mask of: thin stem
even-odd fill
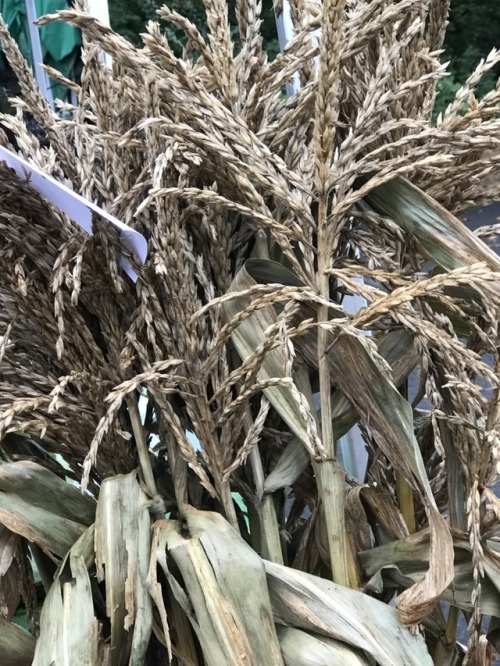
[[[409,533],[412,534],[416,532],[416,524],[414,498],[412,488],[406,479],[400,472],[396,472],[396,494],[398,501],[399,508],[407,526]],[[405,400],[408,400],[408,380],[406,379],[398,389]]]
[[[167,453],[171,471],[174,487],[174,492],[177,504],[181,513],[185,505],[188,504],[188,469],[186,461],[182,457],[180,453],[179,448],[175,439],[170,433],[167,428],[162,427],[162,439],[165,443],[167,447]]]
[[[231,525],[238,533],[240,532],[235,508],[230,486],[229,482],[225,481],[219,485],[217,489],[219,493],[220,497],[224,510],[226,518]]]
[[[261,554],[262,558],[278,564],[284,564],[279,528],[275,505],[272,495],[268,494],[264,494],[262,498],[260,507],[262,515],[261,518]]]
[[[433,658],[435,666],[448,666],[454,662],[454,660],[456,649],[456,630],[460,612],[457,607],[451,606],[446,624],[446,628],[444,633],[437,642]],[[439,612],[440,621],[444,621],[444,617],[441,610],[436,609],[436,613]]]
[[[335,441],[333,437],[330,371],[326,356],[328,331],[320,326],[318,330],[318,361],[321,402],[321,428],[323,445],[329,458],[334,459],[336,455]],[[326,197],[322,196],[319,204],[318,259],[319,289],[321,296],[325,299],[329,299],[329,276],[327,272],[330,262],[329,253],[326,253],[326,246],[328,246],[326,230],[323,228],[326,226],[327,210]],[[318,323],[327,322],[329,313],[326,305],[321,305],[318,309]]]
[[[147,491],[151,498],[155,498],[158,494],[150,459],[148,446],[143,428],[137,403],[134,395],[127,396],[127,403],[138,454],[141,471]],[[164,514],[160,511],[154,511],[155,518],[159,520],[164,518]]]
[[[132,394],[127,397],[127,403],[138,454],[140,466],[145,485],[148,492],[151,497],[157,496],[157,490],[153,472],[149,455],[149,451],[136,400]]]
[[[499,420],[500,404],[500,389],[496,386],[493,390],[493,394],[488,414],[486,426],[486,432],[491,432],[496,426]],[[489,443],[485,442],[482,447],[482,451],[478,476],[479,484],[483,484],[486,476],[491,455],[491,448]],[[498,352],[495,359],[495,372],[497,376],[500,371],[500,362]]]
[[[350,586],[348,558],[348,547],[345,520],[345,477],[343,469],[336,460],[336,443],[333,436],[330,370],[326,355],[328,331],[320,326],[318,333],[318,361],[321,403],[321,426],[322,440],[326,453],[327,461],[314,463],[314,467],[318,481],[318,488],[324,507],[333,582],[346,586]],[[327,196],[325,192],[320,198],[318,213],[318,266],[320,294],[325,300],[329,300],[329,283],[330,251],[331,245],[327,228]],[[321,305],[318,310],[318,319],[319,323],[328,321],[328,307]]]
[[[223,463],[222,456],[215,433],[215,429],[206,394],[199,388],[193,393],[199,407],[199,412],[197,416],[197,420],[200,428],[198,436],[208,454],[213,466],[213,473],[216,490],[227,520],[238,533],[240,532],[229,480],[223,478]]]
[[[446,639],[448,645],[454,645],[456,641],[456,637],[457,625],[460,613],[459,608],[454,606],[450,606],[445,635]]]
[[[345,474],[341,465],[336,461],[327,460],[319,462],[313,460],[313,469],[317,479],[319,495],[323,503],[333,581],[347,587],[357,587],[357,578],[354,556],[349,559],[348,552],[349,545],[347,536],[345,518]],[[349,560],[351,560],[351,572],[349,566]]]
[[[411,487],[407,481],[401,473],[397,471],[396,476],[396,493],[400,510],[408,528],[410,535],[416,532],[415,512],[413,492]]]
[[[259,514],[260,532],[261,554],[263,558],[272,562],[280,564],[284,563],[275,505],[272,495],[264,493],[264,472],[260,452],[256,444],[251,451],[249,457],[252,469],[254,480],[256,493],[259,500],[260,516]],[[246,431],[250,430],[252,419],[250,414],[247,410],[244,417],[244,426]]]

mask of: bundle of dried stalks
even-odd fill
[[[272,63],[261,46],[259,0],[236,0],[241,48],[235,49],[225,1],[205,0],[209,39],[205,42],[194,25],[165,7],[158,14],[186,31],[185,57],[176,58],[158,23],[150,23],[139,50],[86,14],[82,3],[39,22],[66,21],[83,30],[84,46],[81,84],[70,83],[79,103],[59,118],[45,103],[5,24],[0,20],[0,40],[23,90],[15,116],[3,116],[3,143],[144,234],[150,251],[134,285],[118,266],[119,240],[97,221],[91,238],[0,163],[0,444],[4,463],[0,465],[0,655],[16,664],[159,664],[172,659],[176,664],[422,664],[489,663],[500,616],[500,503],[492,490],[500,458],[498,330],[500,259],[454,215],[473,204],[498,198],[500,123],[500,88],[477,101],[474,87],[500,59],[496,51],[480,64],[443,115],[431,123],[437,82],[447,74],[439,59],[449,4],[440,0],[293,0],[294,39]],[[369,454],[364,478],[347,474],[338,455],[338,439],[358,422]],[[367,306],[349,317],[342,306],[346,294],[361,294]],[[10,622],[23,601],[30,621],[31,637]],[[470,627],[468,648],[457,644],[456,627],[462,611]],[[32,574],[34,560],[46,593],[40,617]],[[29,112],[46,134],[42,144],[25,126]],[[284,100],[283,85],[297,74],[301,91]],[[112,56],[112,68],[102,63],[102,49]],[[486,634],[481,620],[494,617]],[[78,482],[83,494],[63,480]]]

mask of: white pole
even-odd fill
[[[87,0],[88,9],[89,13],[97,19],[103,24],[110,27],[110,18],[109,11],[108,0]],[[108,67],[111,67],[112,61],[111,57],[108,53],[104,52],[102,53],[104,61]]]
[[[110,20],[109,13],[108,0],[87,0],[88,7],[89,9],[89,13],[96,18],[102,23],[110,27]]]
[[[32,55],[35,77],[42,92],[53,111],[55,109],[53,95],[50,86],[49,78],[43,68],[43,56],[41,44],[39,28],[35,24],[37,17],[35,4],[35,0],[25,0],[25,5],[27,17],[32,51]]]
[[[362,437],[359,429],[356,425],[338,441],[340,456],[344,466],[350,474],[360,481],[364,481],[367,461],[367,455]],[[293,36],[293,25],[289,0],[282,0],[280,14],[275,13],[280,50],[283,51],[286,46]],[[353,314],[366,305],[365,299],[357,296],[346,296],[343,301],[343,308],[347,314]],[[297,72],[291,83],[287,84],[287,93],[290,97],[300,89],[300,80]],[[320,33],[315,31],[315,37],[319,39]]]
[[[292,22],[290,6],[288,0],[283,0],[280,14],[275,13],[275,17],[276,21],[280,51],[283,52],[286,46],[293,36],[293,22]],[[293,96],[300,88],[300,79],[298,73],[295,73],[292,81],[286,84],[286,90],[289,97]]]

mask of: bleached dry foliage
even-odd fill
[[[61,117],[49,110],[5,25],[0,22],[0,38],[23,91],[15,116],[3,116],[4,143],[145,235],[150,252],[135,285],[118,266],[117,255],[127,251],[99,219],[90,238],[3,165],[0,169],[0,432],[4,464],[0,465],[0,623],[0,653],[21,664],[54,664],[256,664],[489,664],[500,615],[500,503],[492,490],[500,458],[498,330],[500,259],[453,215],[472,205],[499,198],[500,88],[478,101],[473,93],[482,76],[500,61],[497,51],[480,64],[442,116],[431,122],[437,82],[447,74],[439,60],[449,4],[443,0],[296,0],[291,3],[295,34],[285,51],[270,63],[262,48],[258,0],[237,1],[240,48],[235,48],[224,1],[205,0],[209,37],[206,43],[194,25],[164,6],[159,18],[185,30],[185,57],[176,58],[157,22],[149,24],[140,51],[77,7],[40,21],[65,20],[84,31],[82,83],[69,83],[79,101]],[[369,466],[363,479],[343,467],[337,442],[358,422],[366,446]],[[37,564],[46,593],[40,618],[30,572],[29,552]],[[22,596],[32,626],[29,636],[10,622]],[[471,634],[467,648],[456,643],[456,625],[463,612]],[[366,307],[348,316],[344,300],[355,293],[366,299]],[[30,113],[44,130],[42,144],[25,126]],[[294,80],[301,88],[287,99],[284,86]],[[67,476],[81,486],[83,494],[60,479]],[[495,226],[482,231],[486,241],[497,233]],[[112,68],[102,62],[103,49],[112,57]],[[483,616],[493,616],[490,632]]]

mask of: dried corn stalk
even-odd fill
[[[498,616],[499,501],[493,490],[500,458],[499,427],[498,332],[500,261],[485,242],[497,233],[493,226],[474,236],[455,215],[473,204],[498,199],[500,120],[500,88],[477,100],[473,93],[479,81],[500,59],[496,51],[482,62],[435,125],[431,119],[437,84],[447,73],[439,61],[449,3],[436,0],[361,0],[290,3],[295,37],[272,63],[262,49],[258,0],[237,0],[238,45],[223,1],[206,0],[208,40],[187,19],[164,7],[159,17],[186,32],[185,58],[177,58],[158,24],[149,23],[139,50],[85,13],[82,2],[40,22],[67,21],[84,31],[83,72],[75,90],[79,104],[59,118],[45,103],[5,24],[0,20],[0,41],[22,88],[15,115],[2,117],[1,142],[142,233],[148,240],[149,257],[143,267],[127,254],[140,278],[134,285],[119,268],[120,239],[96,220],[90,237],[0,163],[0,420],[0,603],[0,656],[16,664],[186,664],[341,663],[363,664],[486,663],[497,642],[495,624],[484,634],[483,616]],[[369,452],[366,475],[355,479],[338,457],[337,440],[357,424]],[[341,306],[346,293],[362,295],[368,306],[351,316]],[[462,609],[470,626],[467,650],[457,644],[457,623]],[[22,597],[31,633],[11,621]],[[296,75],[301,90],[284,101],[281,90]],[[43,140],[27,130],[27,113],[41,126]],[[101,60],[103,49],[112,57],[112,68]],[[441,603],[452,604],[446,618]]]

